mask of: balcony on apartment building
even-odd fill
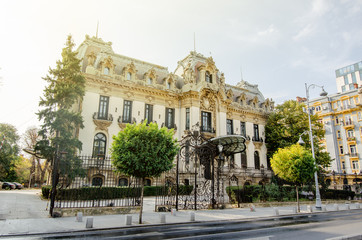
[[[113,118],[111,114],[106,114],[99,112],[95,112],[93,115],[93,119],[95,120],[99,120],[111,122],[113,121]]]
[[[349,120],[343,121],[341,123],[342,126],[346,129],[352,128],[353,129],[355,125],[353,121],[350,119]]]

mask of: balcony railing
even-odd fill
[[[252,139],[253,142],[263,142],[263,139],[260,137],[255,137],[255,135]]]
[[[215,129],[210,127],[205,126],[201,126],[201,131],[204,132],[215,133]]]
[[[113,118],[111,114],[103,114],[99,112],[95,112],[93,115],[93,119],[98,120],[112,121],[111,122],[113,121]]]
[[[347,137],[347,141],[356,141],[356,137]]]
[[[168,127],[166,128],[171,129],[177,130],[177,125],[175,124],[170,124],[167,126],[165,125],[167,124],[163,123],[162,122],[161,127]]]
[[[358,157],[358,153],[349,153],[348,155],[351,157]]]
[[[134,118],[132,119],[131,117],[125,118],[122,116],[121,115],[118,119],[118,123],[130,123],[132,124],[136,122],[136,119]]]

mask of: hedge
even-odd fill
[[[116,187],[83,187],[81,188],[74,188],[58,189],[56,197],[57,200],[92,200],[111,199],[115,199],[131,197],[140,197],[140,188]],[[176,191],[175,187],[157,186],[144,186],[144,196],[169,195],[167,194],[176,195]],[[179,192],[185,194],[189,195],[194,187],[192,186],[179,185]],[[42,186],[42,195],[45,199],[50,197],[51,186]]]

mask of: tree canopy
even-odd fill
[[[309,127],[308,114],[303,109],[305,105],[293,100],[289,100],[276,107],[274,112],[270,114],[269,118],[266,125],[265,130],[268,152],[268,157],[271,158],[278,149],[287,147],[297,143],[301,134],[303,139],[306,144],[306,149],[311,149],[311,144],[309,140]],[[325,132],[322,123],[319,122],[317,116],[311,115],[312,129],[316,159],[317,164],[323,167],[325,167],[329,165],[331,161],[329,154],[325,152],[320,142],[324,137]]]
[[[112,163],[117,169],[120,172],[127,175],[136,177],[141,179],[141,205],[139,219],[139,223],[142,223],[143,192],[144,184],[144,179],[147,177],[158,177],[164,172],[170,170],[173,166],[173,161],[178,151],[178,147],[177,140],[173,138],[174,133],[173,129],[169,130],[165,127],[159,129],[157,124],[152,122],[148,124],[146,121],[137,125],[135,124],[128,124],[123,131],[120,131],[117,136],[113,136],[112,151]]]
[[[71,36],[68,36],[65,46],[62,51],[62,60],[56,62],[56,67],[53,69],[49,68],[49,73],[44,79],[48,84],[44,90],[44,94],[39,103],[41,110],[37,113],[39,118],[43,123],[39,132],[40,138],[36,145],[36,149],[43,156],[50,161],[58,154],[60,161],[59,168],[61,176],[72,178],[81,173],[80,168],[81,160],[77,157],[78,151],[82,149],[82,144],[77,138],[76,133],[79,128],[83,128],[83,121],[79,107],[79,102],[82,101],[85,91],[85,79],[81,72],[81,60],[77,58],[77,52],[73,51],[74,45]]]
[[[13,181],[17,180],[15,169],[15,165],[19,159],[19,151],[20,149],[18,145],[19,138],[20,138],[15,127],[9,124],[0,123],[0,147],[1,145],[0,154],[0,180],[7,181]]]

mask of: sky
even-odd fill
[[[29,127],[41,125],[35,113],[39,111],[38,103],[46,84],[43,78],[61,57],[61,51],[69,34],[73,36],[74,41],[77,47],[85,40],[85,35],[95,36],[98,28],[98,37],[111,42],[114,52],[167,67],[170,72],[174,71],[178,62],[194,49],[207,57],[212,56],[218,69],[224,73],[227,84],[235,85],[242,79],[258,86],[265,98],[272,98],[277,105],[297,96],[305,97],[305,83],[323,85],[327,93],[336,93],[335,70],[362,60],[362,0],[207,0],[106,0],[98,1],[46,0],[42,1],[36,0],[12,1],[0,0],[0,123],[9,123],[16,127],[21,136]],[[316,88],[310,90],[310,98],[318,97],[320,91]]]

